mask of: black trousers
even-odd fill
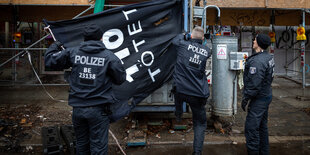
[[[107,155],[108,153],[108,146],[109,120],[108,115],[105,109],[105,107],[99,106],[96,106],[92,107],[73,107],[73,111],[72,120],[77,141],[76,144],[76,154],[79,155]]]
[[[246,118],[245,127],[246,146],[247,148],[248,154],[253,155],[269,155],[269,146],[268,129],[267,125],[268,121],[268,114],[269,104],[271,103],[272,99],[272,95],[265,97],[256,98],[250,101],[248,108],[248,113]]]
[[[181,116],[183,112],[183,102],[185,102],[189,104],[192,111],[192,117],[194,129],[194,138],[193,147],[194,153],[200,154],[202,152],[205,135],[205,131],[207,126],[206,109],[205,108],[206,100],[207,99],[198,97],[186,95],[186,94],[179,93],[175,93],[175,103],[176,109],[175,113],[176,117],[181,117]]]

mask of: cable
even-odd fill
[[[65,103],[69,101],[62,100],[58,100],[53,97],[46,89],[44,85],[43,85],[41,80],[40,79],[40,78],[37,73],[32,63],[31,59],[31,55],[28,50],[27,52],[26,50],[27,56],[28,54],[28,59],[34,73],[35,73],[36,77],[38,80],[40,84],[43,88],[45,92],[52,100]]]
[[[120,149],[123,154],[126,155],[126,154],[120,145],[117,139],[111,130],[109,130],[109,132],[115,141],[116,141],[117,145]]]

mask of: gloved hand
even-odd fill
[[[58,48],[58,50],[62,50],[62,48],[61,48],[63,45],[64,44],[58,41],[56,41],[52,44],[55,44]]]
[[[191,38],[191,33],[187,32],[184,34],[184,40],[190,40]]]
[[[241,104],[241,106],[244,112],[245,111],[247,111],[245,109],[249,101],[249,99],[244,97],[243,98]]]

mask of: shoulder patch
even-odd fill
[[[250,67],[249,71],[251,75],[252,74],[255,74],[256,72],[256,67]]]

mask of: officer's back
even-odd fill
[[[84,37],[84,41],[79,46],[62,50],[60,48],[61,43],[56,42],[50,46],[45,55],[45,66],[53,69],[60,70],[67,68],[72,67],[72,71],[69,80],[70,86],[69,103],[73,108],[72,121],[76,138],[76,154],[107,154],[108,150],[108,133],[110,120],[108,116],[110,113],[110,104],[116,103],[112,88],[113,83],[118,85],[124,83],[126,76],[126,74],[121,62],[111,51],[107,50],[101,40],[103,34],[101,28],[97,25],[91,24],[86,26],[83,33]]]
[[[262,52],[256,53],[249,57],[246,62],[244,74],[244,83],[246,84],[247,88],[245,93],[250,95],[251,96],[262,97],[270,95],[272,93],[271,84],[273,80],[274,62],[273,56],[272,56],[267,52],[269,51],[266,51]]]
[[[67,68],[72,67],[72,70],[69,81],[70,85],[69,104],[74,107],[80,107],[93,106],[101,104],[110,103],[115,103],[114,95],[112,91],[112,83],[116,84],[120,84],[124,82],[126,77],[124,69],[120,61],[111,51],[107,50],[101,40],[97,40],[93,39],[94,34],[101,34],[103,33],[91,32],[88,37],[88,34],[84,34],[85,40],[79,46],[66,49],[65,51],[54,52],[59,50],[56,44],[52,44],[48,50],[46,54],[45,59],[46,67],[59,70]],[[90,29],[87,31],[95,31]]]
[[[208,84],[205,73],[205,65],[207,60],[211,55],[211,50],[207,47],[203,45],[201,39],[184,39],[184,35],[180,34],[173,41],[173,45],[174,43],[178,55],[176,65],[175,67],[174,80],[176,87],[177,92],[193,96],[205,98],[209,98],[209,91]]]

